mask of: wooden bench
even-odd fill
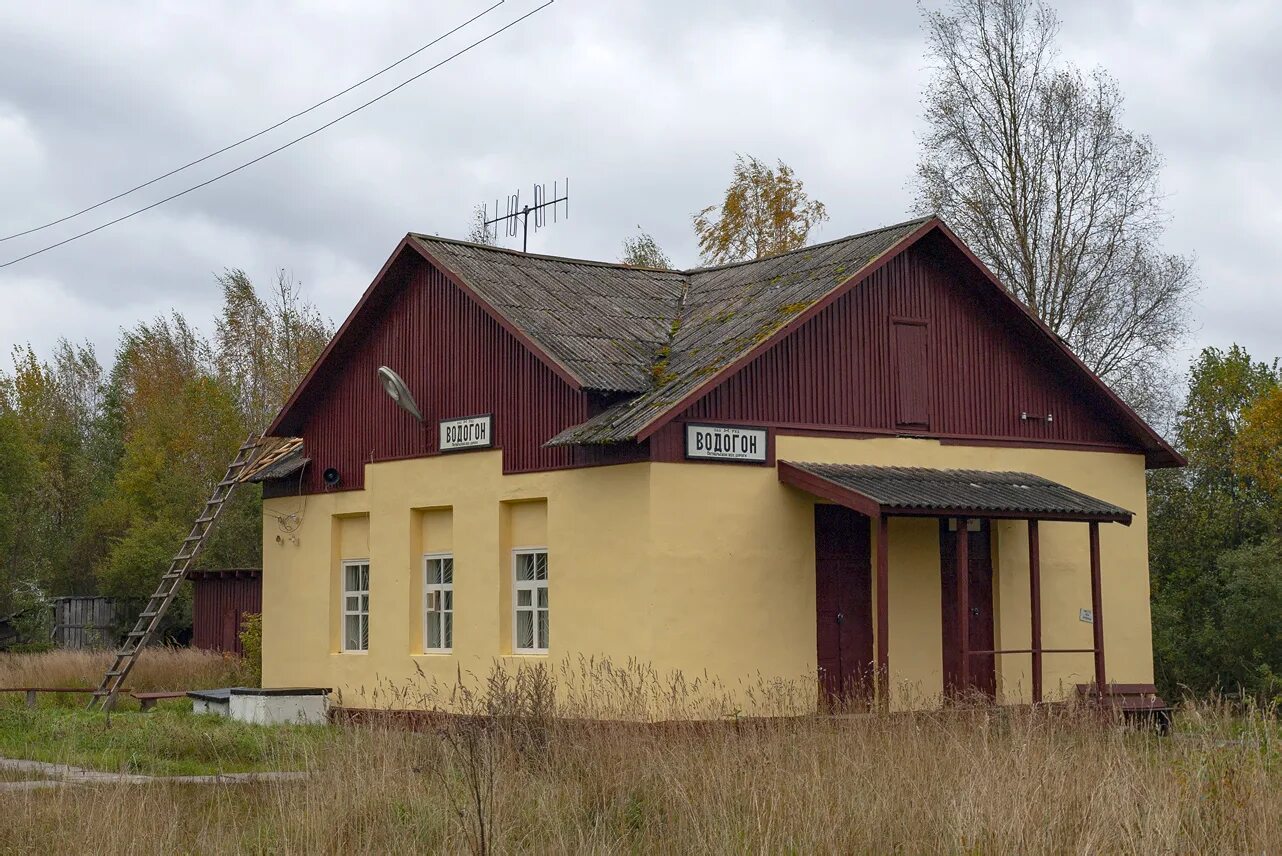
[[[19,687],[17,688],[0,688],[0,692],[18,692],[25,693],[26,707],[35,708],[37,704],[37,693],[70,693],[91,694],[97,691],[92,688],[82,688],[28,687]]]
[[[1169,732],[1173,708],[1158,694],[1155,686],[1151,684],[1125,684],[1109,683],[1102,695],[1097,692],[1094,684],[1078,684],[1076,688],[1080,697],[1087,701],[1118,712],[1128,721],[1141,721],[1150,724],[1163,733]]]
[[[155,707],[156,703],[161,700],[186,697],[186,692],[182,691],[158,691],[154,692],[130,692],[129,695],[140,702],[141,711],[148,711]]]

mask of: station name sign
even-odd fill
[[[694,460],[718,460],[757,463],[765,463],[767,459],[767,430],[763,428],[686,423],[685,448],[686,458]]]
[[[493,447],[493,416],[489,414],[476,416],[439,420],[439,449],[443,452]]]

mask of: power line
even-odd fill
[[[57,248],[112,226],[223,179],[309,138],[390,95],[414,81],[457,58],[551,5],[556,0],[547,0],[543,4],[463,48],[457,52],[411,77],[394,87],[313,130],[232,169],[129,213],[55,243],[0,264],[1,269]]]
[[[450,36],[502,5],[507,0],[498,0],[498,2],[459,25],[398,60],[341,91],[266,128],[208,154],[106,199],[55,220],[0,238],[0,243],[31,234],[65,222],[122,198],[249,142],[323,106],[389,71]]]

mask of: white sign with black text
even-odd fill
[[[491,448],[493,444],[493,415],[482,415],[444,420],[440,420],[440,436],[439,447],[442,452],[482,448]]]
[[[686,427],[686,459],[733,461],[763,463],[767,461],[767,430],[763,428],[709,425],[688,423]]]

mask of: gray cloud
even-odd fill
[[[265,282],[279,266],[291,270],[326,314],[340,321],[406,230],[463,235],[472,206],[537,182],[572,177],[571,219],[531,238],[534,250],[609,259],[638,224],[652,232],[680,265],[697,261],[689,215],[717,198],[737,151],[786,159],[833,215],[820,237],[832,237],[904,218],[910,206],[921,88],[928,76],[914,4],[860,2],[559,2],[530,21],[313,139],[199,192],[89,238],[0,272],[0,347],[27,340],[46,353],[58,336],[89,339],[109,355],[121,327],[174,307],[206,325],[218,302],[213,273],[232,265]],[[21,5],[0,11],[0,231],[13,231],[81,207],[266,125],[347,85],[483,8],[476,2],[295,5],[186,4],[141,12],[85,2]],[[1273,272],[1282,266],[1278,103],[1282,12],[1265,3],[1113,2],[1062,4],[1064,57],[1112,71],[1128,96],[1128,119],[1166,154],[1171,216],[1168,249],[1197,255],[1206,288],[1196,307],[1196,345],[1240,341],[1261,357],[1280,353]],[[377,91],[380,82],[246,147],[67,225],[0,245],[0,261],[102,221],[224,170],[340,113]],[[534,0],[511,0],[499,11],[388,76],[395,81],[449,54],[496,23],[534,7]]]

